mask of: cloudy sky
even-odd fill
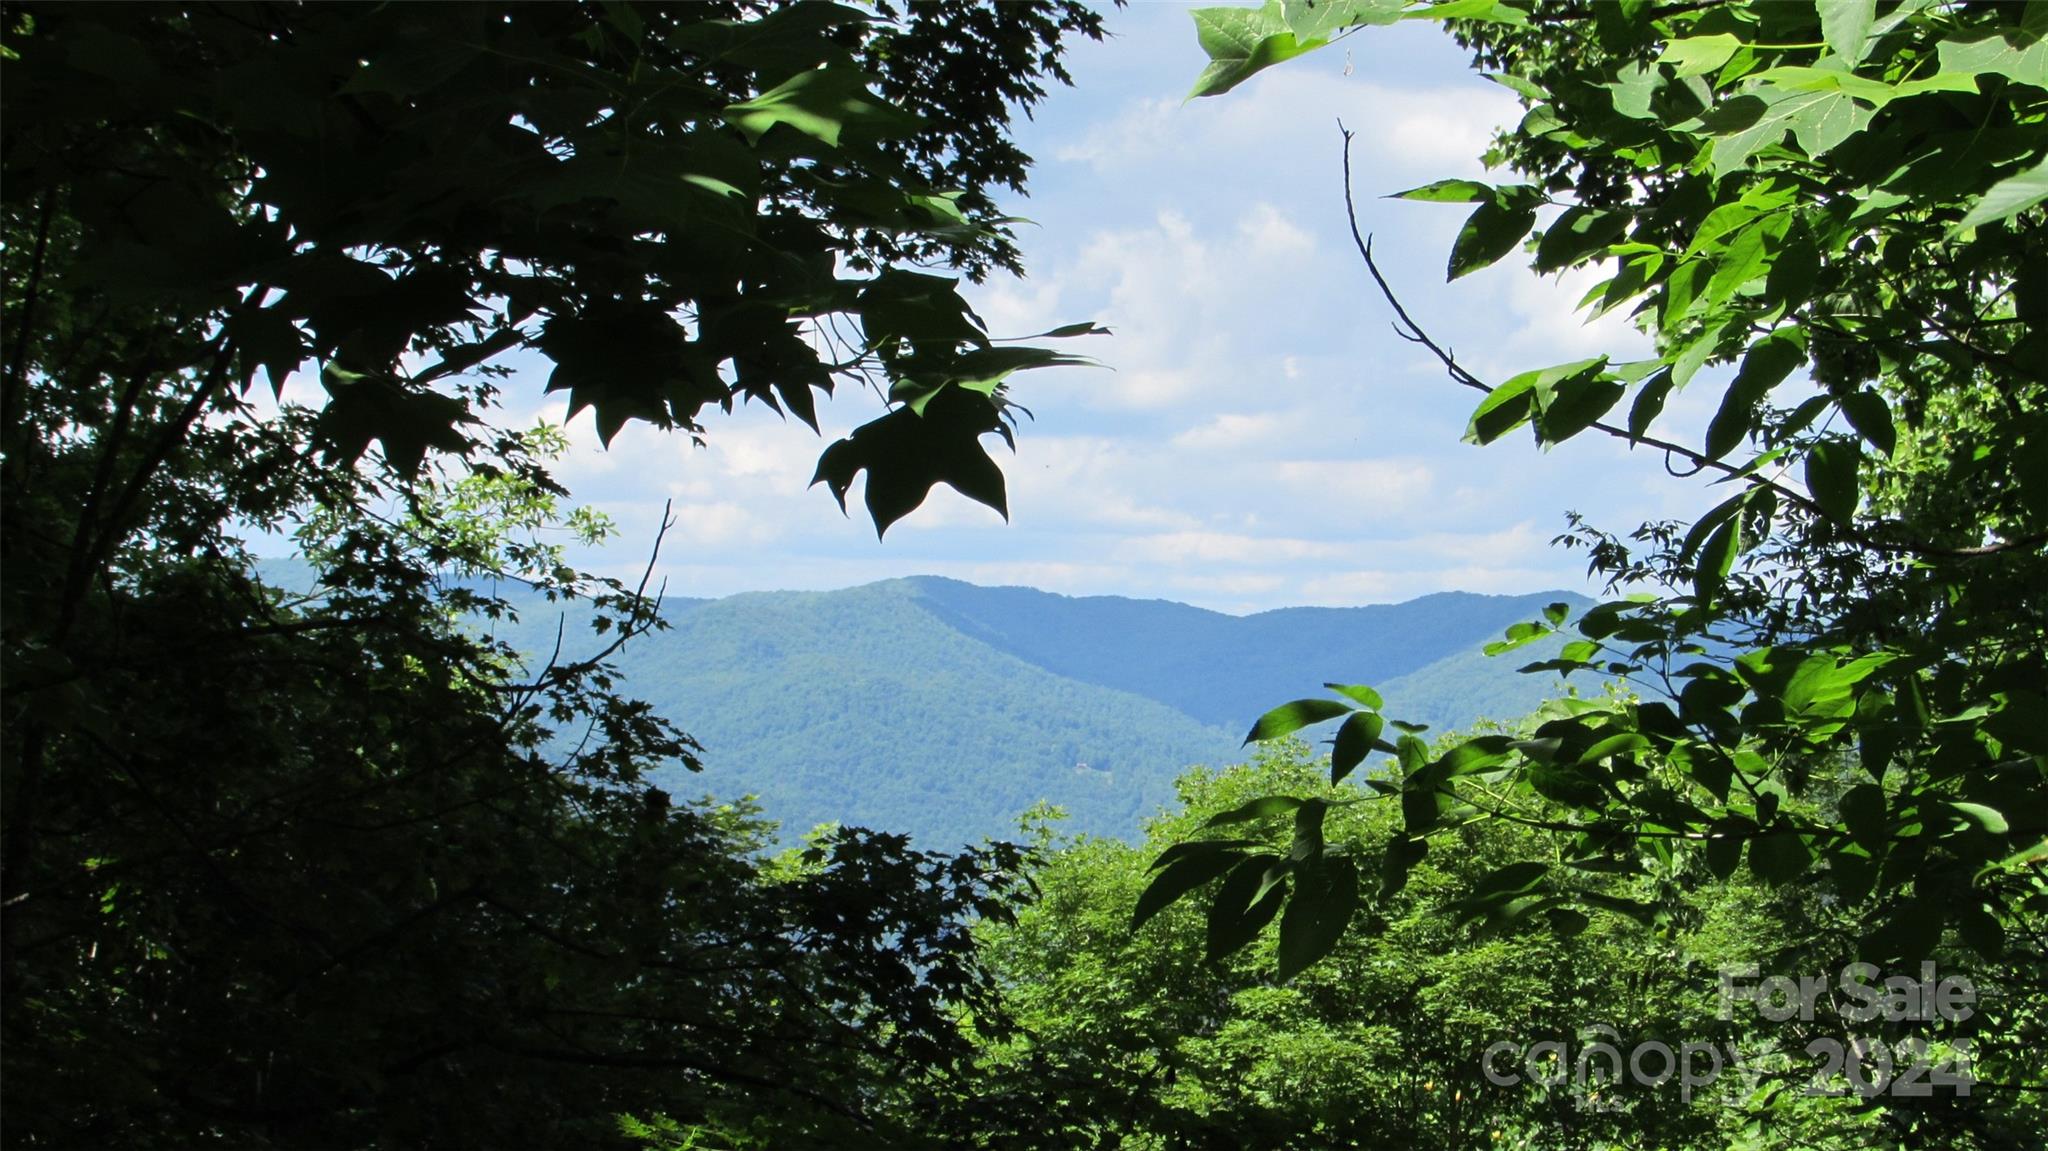
[[[1389,200],[1387,194],[1444,177],[1476,175],[1492,128],[1519,115],[1511,95],[1469,71],[1459,50],[1431,25],[1374,28],[1268,73],[1222,98],[1181,101],[1204,61],[1184,5],[1138,3],[1108,16],[1109,39],[1071,53],[1076,88],[1057,92],[1018,133],[1037,161],[1022,239],[1030,277],[986,284],[971,296],[996,335],[1021,335],[1085,318],[1115,331],[1080,344],[1109,367],[1018,376],[1012,397],[1031,410],[1014,456],[995,448],[1010,480],[1011,522],[944,489],[879,542],[855,497],[850,518],[809,478],[824,440],[759,408],[711,424],[707,447],[635,426],[602,451],[586,414],[570,425],[576,447],[558,471],[580,500],[606,509],[622,528],[618,541],[583,562],[598,571],[637,571],[664,499],[677,510],[660,565],[671,594],[709,596],[759,589],[823,589],[924,572],[1063,592],[1175,599],[1235,613],[1287,605],[1388,603],[1439,590],[1510,592],[1586,587],[1583,557],[1548,546],[1570,508],[1613,528],[1704,509],[1713,496],[1697,484],[1666,480],[1658,458],[1603,438],[1540,452],[1521,434],[1483,450],[1458,442],[1476,394],[1453,386],[1419,350],[1397,339],[1345,231],[1337,121],[1352,127],[1362,223],[1414,315],[1485,379],[1607,351],[1631,359],[1647,342],[1619,320],[1586,325],[1572,307],[1594,277],[1540,279],[1514,260],[1446,286],[1442,269],[1464,208]],[[879,413],[876,397],[849,390],[820,414],[831,439]],[[1681,427],[1700,419],[1698,384],[1665,418]],[[565,409],[536,402],[528,414],[560,420]]]

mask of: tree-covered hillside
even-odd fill
[[[1381,683],[1419,719],[1443,728],[1520,715],[1557,687],[1554,677],[1516,674],[1530,649],[1496,660],[1481,655],[1482,644],[1552,601],[1589,602],[1562,592],[1513,597],[1443,593],[1396,606],[1288,609],[1238,617],[1164,601],[1062,596],[1022,587],[990,588],[921,576],[832,592],[762,592],[720,599],[664,601],[668,629],[637,638],[616,656],[623,688],[679,723],[686,717],[704,750],[702,775],[666,774],[664,787],[726,799],[754,793],[789,835],[826,821],[910,832],[936,845],[1009,834],[1020,812],[1041,801],[1067,808],[1074,830],[1126,838],[1173,796],[1172,780],[1191,764],[1230,762],[1257,709],[1276,692],[1296,688],[1286,662],[1334,639],[1348,653],[1355,676]],[[554,653],[558,628],[565,639],[558,660],[576,660],[604,641],[586,628],[587,613],[565,613],[535,597],[518,601],[519,621],[493,624],[496,637],[539,661]]]
[[[1160,699],[1199,720],[1241,732],[1277,698],[1302,689],[1302,668],[1327,662],[1333,652],[1348,665],[1344,674],[1387,685],[1449,657],[1474,654],[1511,622],[1535,617],[1547,603],[1564,601],[1581,610],[1592,601],[1561,591],[1497,597],[1447,591],[1400,604],[1349,608],[1289,608],[1236,617],[1170,602],[1108,597],[1073,598],[1017,587],[983,588],[953,580],[923,579],[916,582],[930,608],[966,633],[1063,675]],[[1444,705],[1432,690],[1416,703],[1438,723],[1464,723],[1489,712]],[[1505,666],[1472,665],[1467,673],[1493,684],[1517,682],[1506,675],[1526,660]],[[1515,715],[1542,698],[1543,683],[1535,682],[1527,695],[1476,692],[1473,699],[1527,700]],[[1468,685],[1442,684],[1462,696]]]

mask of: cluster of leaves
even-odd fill
[[[750,809],[674,803],[645,774],[697,761],[694,741],[614,686],[618,646],[656,626],[658,596],[567,570],[556,534],[603,535],[602,519],[563,508],[548,469],[561,435],[490,426],[508,352],[535,349],[608,438],[633,418],[697,433],[706,410],[755,399],[811,420],[816,394],[868,373],[897,392],[886,459],[842,444],[827,477],[868,469],[880,528],[907,510],[1001,419],[1003,376],[1060,357],[991,341],[945,278],[906,265],[930,258],[973,272],[1012,259],[981,183],[1020,178],[1001,98],[1031,99],[1069,34],[1095,34],[1097,18],[1074,7],[936,4],[873,14],[828,4],[10,6],[4,16],[4,389],[0,389],[0,656],[4,656],[0,962],[10,1145],[581,1145],[618,1137],[615,1113],[658,1114],[775,1144],[914,1143],[952,1114],[968,1049],[957,1012],[1000,1020],[965,922],[1006,915],[1018,896],[1015,850],[918,853],[900,837],[837,831],[793,867],[760,860],[772,833]],[[533,671],[472,624],[515,611],[499,581],[592,603],[604,650]],[[314,574],[290,593],[261,583],[243,537],[294,531]],[[273,402],[309,361],[328,395],[319,411]],[[919,87],[962,72],[1000,77],[992,92]],[[966,37],[981,49],[970,63],[940,60]],[[835,318],[858,326],[834,359]],[[969,494],[1001,504],[984,476]]]
[[[1555,833],[1566,865],[1592,869],[1694,854],[1710,872],[1827,892],[1861,925],[1858,955],[1884,965],[1915,964],[1954,932],[1988,965],[2011,957],[2036,991],[2048,986],[2048,824],[2048,372],[2048,176],[2048,4],[1727,4],[1593,3],[1543,7],[1493,0],[1424,5],[1291,1],[1253,10],[1202,10],[1195,19],[1214,61],[1195,92],[1211,95],[1346,28],[1404,18],[1442,19],[1527,109],[1494,150],[1523,182],[1445,181],[1402,194],[1414,200],[1476,204],[1449,257],[1451,279],[1526,248],[1539,272],[1598,265],[1608,273],[1582,303],[1594,315],[1622,308],[1656,339],[1655,358],[1622,365],[1604,357],[1531,371],[1492,387],[1465,370],[1396,303],[1404,333],[1438,355],[1454,382],[1483,391],[1467,438],[1484,445],[1527,425],[1542,446],[1596,431],[1663,454],[1666,463],[1734,490],[1693,525],[1647,524],[1626,540],[1576,521],[1564,542],[1586,546],[1611,585],[1654,588],[1585,613],[1560,655],[1531,667],[1625,679],[1642,696],[1571,702],[1524,738],[1472,737],[1429,754],[1418,740],[1386,744],[1372,698],[1296,701],[1262,719],[1252,741],[1350,712],[1334,742],[1333,779],[1386,752],[1371,786],[1400,800],[1404,823],[1389,856],[1407,860],[1472,818],[1510,820]],[[1508,925],[1538,915],[1575,927],[1603,902],[1549,883],[1550,862],[1509,865],[1473,892],[1472,910]],[[1719,390],[1717,410],[1698,445],[1654,434],[1667,397],[1686,386]],[[1336,851],[1314,827],[1323,809],[1303,801],[1292,843]],[[1562,612],[1511,630],[1503,650],[1562,629]],[[1819,802],[1815,787],[1846,759],[1858,781]],[[1231,21],[1248,35],[1224,44],[1213,31]]]
[[[1743,1005],[1722,1016],[1718,971],[1784,969],[1785,955],[1853,955],[1854,922],[1814,892],[1710,874],[1696,855],[1647,856],[1610,869],[1570,866],[1544,830],[1491,819],[1449,828],[1424,860],[1378,848],[1401,840],[1404,816],[1353,781],[1330,786],[1309,746],[1287,739],[1266,746],[1245,766],[1181,778],[1182,808],[1154,822],[1143,845],[1082,838],[1057,846],[1031,872],[1043,895],[1013,922],[984,928],[990,955],[1007,984],[1017,1030],[984,1046],[982,1075],[1045,1099],[1037,1146],[1318,1148],[1340,1146],[1757,1148],[1790,1144],[1843,1151],[1884,1145],[2023,1146],[2038,1136],[2041,1100],[1992,1092],[1988,1080],[2027,1076],[2042,1024],[2037,1003],[1984,979],[1978,1016],[1959,1024],[1916,1025],[1930,1045],[1963,1036],[2006,1057],[1974,1068],[1986,1081],[1971,1097],[1888,1111],[1848,1095],[1811,1094],[1819,1062],[1804,1053],[1813,1038],[1843,1039],[1843,1021],[1827,1009],[1787,1031]],[[1211,917],[1182,901],[1130,931],[1130,907],[1157,879],[1147,860],[1190,837],[1292,827],[1289,812],[1235,819],[1278,791],[1328,804],[1328,838],[1346,843],[1360,879],[1384,892],[1323,961],[1283,982],[1273,977],[1289,946],[1284,930],[1217,957]],[[1712,1043],[1724,1062],[1719,1076],[1684,1097],[1680,1084],[1608,1080],[1605,1068],[1649,1041]],[[1567,891],[1632,910],[1594,920],[1540,915],[1519,931],[1480,912],[1491,886]],[[1563,1045],[1563,1066],[1543,1063],[1544,1042]],[[1487,1068],[1525,1080],[1510,1087],[1487,1079]],[[1489,1047],[1504,1040],[1512,1050],[1482,1062]]]
[[[103,307],[175,301],[193,341],[162,366],[202,371],[212,397],[265,372],[273,386],[311,359],[330,397],[318,432],[333,462],[351,465],[374,441],[395,470],[415,471],[428,451],[460,453],[474,445],[479,393],[462,373],[520,347],[554,362],[549,391],[567,391],[572,412],[591,407],[606,441],[633,420],[697,433],[705,409],[756,400],[816,426],[815,402],[842,378],[871,380],[905,403],[834,448],[818,473],[842,499],[855,473],[867,470],[878,529],[910,510],[939,481],[1002,510],[1004,488],[978,437],[1006,430],[1001,383],[1014,371],[1073,359],[1045,348],[995,344],[946,278],[901,266],[910,257],[947,258],[975,273],[1015,259],[983,184],[1022,179],[1001,97],[1033,99],[1065,33],[1099,34],[1099,18],[1072,5],[1002,11],[964,2],[918,6],[893,24],[840,4],[444,8],[364,21],[349,7],[260,6],[225,11],[12,9],[6,97],[11,110],[8,200],[23,216],[22,252],[64,251],[64,268],[14,300],[90,287]],[[1006,78],[996,89],[949,85],[960,36],[985,36],[970,68]],[[42,355],[59,340],[50,325],[23,324]],[[891,86],[918,93],[909,111],[874,91]]]

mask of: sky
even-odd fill
[[[1609,352],[1619,361],[1647,355],[1648,340],[1617,316],[1587,324],[1573,306],[1597,275],[1538,278],[1518,256],[1447,285],[1442,269],[1466,207],[1385,199],[1389,194],[1445,177],[1476,177],[1493,129],[1520,116],[1512,94],[1469,70],[1464,54],[1433,24],[1372,28],[1265,73],[1221,98],[1182,100],[1204,62],[1185,4],[1139,2],[1107,14],[1105,42],[1076,44],[1067,60],[1076,86],[1057,91],[1015,130],[1035,163],[1028,198],[1014,202],[1028,277],[993,279],[968,293],[995,336],[1019,336],[1089,319],[1115,333],[1073,342],[1105,367],[1035,371],[1013,377],[1011,398],[1028,409],[1014,454],[988,439],[1009,480],[1010,522],[944,487],[879,541],[854,491],[844,515],[824,486],[808,487],[820,450],[882,409],[878,397],[849,386],[820,412],[825,438],[756,405],[710,422],[705,446],[636,424],[602,450],[587,412],[569,424],[573,446],[556,471],[579,501],[605,510],[621,530],[605,549],[574,558],[601,574],[638,575],[665,500],[675,508],[658,567],[671,596],[718,596],[750,590],[840,588],[903,575],[930,574],[1072,594],[1171,599],[1238,614],[1283,606],[1393,603],[1441,590],[1516,593],[1562,588],[1590,592],[1583,554],[1549,546],[1571,509],[1614,531],[1654,518],[1691,518],[1718,498],[1698,482],[1668,479],[1657,454],[1594,435],[1542,452],[1521,433],[1483,449],[1459,441],[1478,394],[1452,384],[1423,350],[1400,340],[1349,239],[1342,195],[1339,120],[1353,130],[1358,210],[1381,265],[1421,324],[1484,380]],[[512,419],[564,419],[538,370],[508,386]],[[1703,426],[1711,387],[1698,384],[1670,404],[1660,429]]]

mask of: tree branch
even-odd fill
[[[1835,524],[1848,540],[1871,551],[1948,558],[1969,558],[2037,547],[2048,542],[2048,532],[1986,545],[1960,548],[1920,543],[1894,543],[1875,539],[1851,526],[1832,520],[1809,495],[1753,473],[1749,465],[1738,467],[1669,440],[1634,433],[1603,421],[1594,421],[1588,427],[1613,437],[1665,451],[1665,470],[1678,477],[1711,470],[1754,487],[1765,487],[1821,519]],[[1398,318],[1393,330],[1403,339],[1424,346],[1444,367],[1453,381],[1489,395],[1495,390],[1456,362],[1454,355],[1432,338],[1409,314],[1376,264],[1369,239],[1358,226],[1352,182],[1351,145],[1354,134],[1339,121],[1343,142],[1343,189],[1349,227],[1355,246],[1380,291]],[[1693,464],[1691,471],[1680,473],[1670,465],[1674,456]]]

